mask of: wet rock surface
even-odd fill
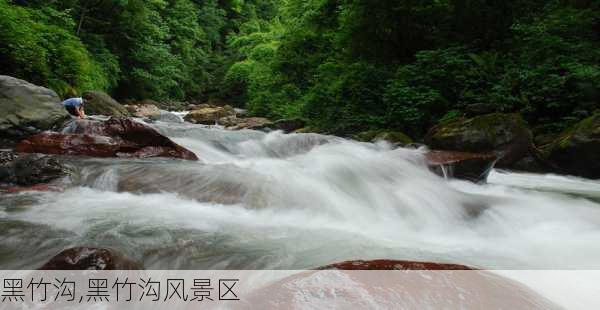
[[[21,154],[10,151],[0,152],[0,183],[16,185],[25,188],[35,186],[41,184],[46,184],[61,178],[69,176],[73,170],[61,159],[55,156],[51,156],[38,154]]]
[[[63,251],[51,259],[40,268],[40,270],[139,270],[143,267],[138,263],[118,252],[112,249],[108,248],[82,247],[75,247]]]
[[[320,270],[332,269],[345,270],[474,270],[473,268],[462,265],[456,264],[411,261],[397,260],[382,259],[378,260],[363,260],[347,261],[333,264],[318,268]]]
[[[487,177],[497,160],[497,155],[490,153],[471,153],[433,150],[435,151],[430,151],[425,154],[426,161],[429,167],[432,171],[440,176],[467,180],[477,183],[486,181]]]
[[[78,155],[97,157],[135,157],[139,158],[152,157],[166,157],[193,160],[198,159],[194,153],[180,146],[150,127],[141,123],[128,118],[111,118],[105,121],[93,120],[74,120],[64,129],[63,133],[47,132],[35,135],[20,142],[16,148],[18,152],[31,153]]]

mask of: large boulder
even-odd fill
[[[40,270],[138,270],[142,269],[140,264],[112,249],[106,248],[84,247],[77,247],[64,250],[58,254],[40,268]]]
[[[596,179],[600,179],[600,112],[583,120],[572,127],[566,130],[552,143],[543,148],[542,153],[543,158],[557,168],[561,172],[583,177]]]
[[[389,260],[377,260],[375,261],[352,261],[330,265],[324,270],[312,270],[295,273],[244,294],[244,303],[236,304],[231,308],[238,309],[253,308],[260,309],[302,309],[309,305],[316,309],[334,305],[336,309],[516,309],[563,309],[524,285],[496,273],[482,270],[469,270],[469,267],[461,265]],[[387,270],[403,270],[393,272]]]
[[[491,170],[494,166],[497,159],[496,155],[489,153],[472,153],[448,151],[428,151],[425,155],[426,162],[430,170],[439,175],[446,178],[453,178],[467,180],[476,183],[481,183],[486,181]]]
[[[105,121],[84,119],[80,120],[72,120],[62,133],[46,132],[35,135],[20,142],[17,146],[17,151],[27,153],[59,154],[80,155],[98,157],[135,157],[139,158],[154,157],[166,157],[193,160],[198,159],[194,153],[182,147],[145,124],[126,118],[111,118]]]
[[[230,106],[227,105],[222,107],[213,107],[209,106],[196,109],[187,114],[184,119],[189,122],[197,124],[214,125],[218,120],[222,118],[236,115],[235,110]]]
[[[52,90],[32,84],[26,81],[18,79],[8,76],[0,75],[0,140],[9,141],[22,138],[28,135],[41,131],[50,129],[64,120],[68,114],[62,106],[59,96]]]
[[[425,138],[425,142],[433,149],[477,153],[488,153],[493,152],[497,154],[500,159],[497,164],[500,167],[509,167],[530,153],[533,146],[533,142],[532,135],[525,122],[519,114],[510,114],[494,113],[486,115],[470,118],[457,118],[447,122],[438,125],[429,130]]]
[[[131,115],[129,111],[122,105],[107,94],[103,92],[97,91],[91,91],[83,94],[84,97],[88,98],[85,103],[85,113],[89,115],[99,115],[112,116],[123,117]]]

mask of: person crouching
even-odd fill
[[[85,102],[92,99],[84,95],[82,99],[82,97],[76,97],[67,99],[62,102],[63,105],[69,114],[75,117],[82,119],[86,117],[84,110],[84,106]]]

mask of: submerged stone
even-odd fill
[[[142,269],[140,264],[112,249],[106,248],[84,247],[75,247],[63,251],[54,257],[40,268],[40,270],[138,270]]]

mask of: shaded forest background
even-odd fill
[[[17,77],[52,88],[65,98],[89,90],[104,90],[119,99],[189,100],[200,101],[216,100],[247,108],[251,114],[275,119],[297,117],[305,118],[313,128],[330,133],[347,134],[373,129],[401,130],[417,138],[434,124],[457,117],[495,112],[520,112],[538,133],[556,132],[600,109],[600,0],[224,0],[0,0],[0,73]]]

